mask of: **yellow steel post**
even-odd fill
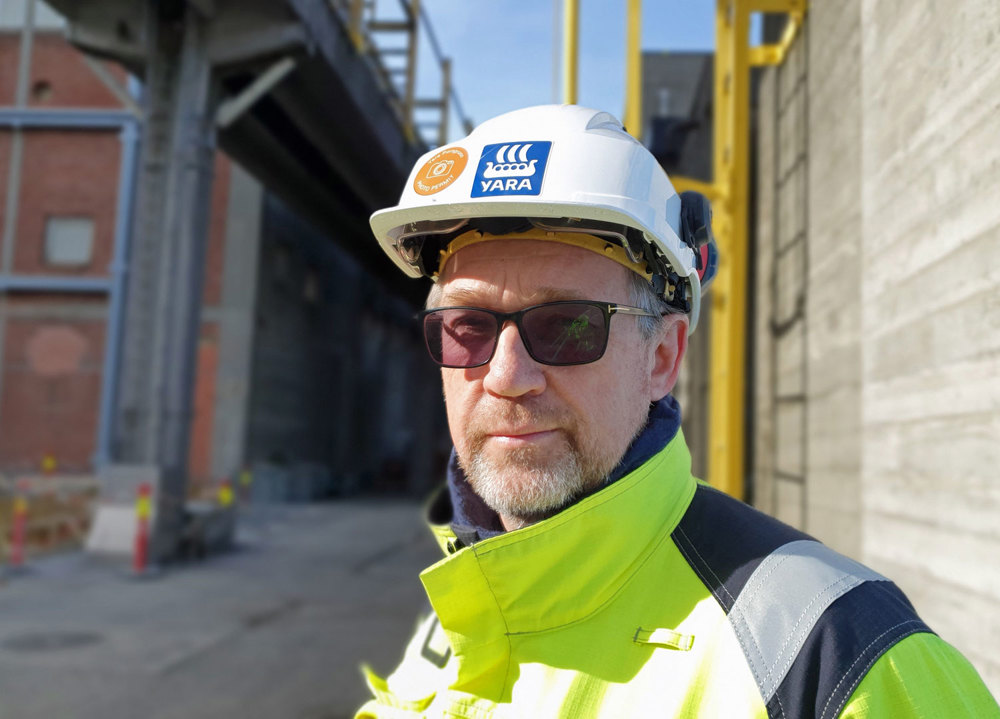
[[[628,0],[627,18],[626,59],[626,105],[624,123],[626,129],[637,139],[642,139],[642,78],[641,55],[641,0]]]
[[[742,396],[742,371],[743,325],[736,319],[743,316],[743,297],[736,293],[739,276],[745,268],[739,257],[741,240],[738,236],[745,232],[736,218],[741,195],[738,187],[737,128],[740,104],[736,93],[743,75],[738,74],[739,45],[745,44],[746,32],[739,34],[741,13],[736,0],[716,0],[716,37],[713,156],[713,173],[715,184],[725,188],[723,201],[715,206],[714,223],[720,251],[719,271],[711,291],[711,344],[709,398],[709,458],[708,479],[711,484],[735,496],[742,495],[742,461],[743,449],[741,400]]]
[[[364,51],[365,47],[365,40],[363,22],[364,0],[351,0],[350,9],[350,30],[349,34],[356,50],[360,53]]]
[[[564,0],[563,47],[563,103],[568,104],[576,104],[578,95],[578,49],[579,27],[579,0]]]
[[[709,401],[709,483],[734,496],[742,496],[744,489],[746,322],[748,249],[749,153],[749,65],[782,63],[804,17],[807,0],[717,0],[713,143],[713,182],[709,184],[682,177],[671,179],[678,192],[691,189],[707,195],[713,204],[713,227],[720,249],[719,270],[702,312],[711,312],[711,342]],[[749,48],[748,43],[750,16],[752,12],[789,12],[789,23],[779,44]]]

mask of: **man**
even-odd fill
[[[516,111],[487,122],[463,140],[418,161],[398,206],[374,214],[371,227],[386,252],[407,274],[435,280],[421,321],[430,355],[440,366],[454,447],[447,489],[431,506],[432,527],[448,556],[420,575],[434,609],[411,641],[401,665],[387,681],[367,673],[374,697],[357,716],[508,717],[973,717],[1000,716],[1000,710],[970,664],[924,625],[902,593],[885,578],[692,478],[677,403],[669,396],[700,307],[702,289],[714,272],[714,250],[706,202],[694,193],[679,197],[654,159],[611,115],[574,106],[549,106]]]

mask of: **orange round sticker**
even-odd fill
[[[417,173],[413,185],[414,191],[421,195],[431,195],[444,189],[457,179],[465,168],[468,160],[468,153],[460,147],[450,147],[435,153],[420,169]]]

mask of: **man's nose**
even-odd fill
[[[483,385],[488,392],[501,396],[513,397],[540,393],[545,389],[546,379],[541,366],[530,357],[514,323],[509,321],[501,331],[494,354],[487,368],[487,373],[484,378]]]

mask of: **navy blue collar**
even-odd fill
[[[447,485],[451,508],[451,527],[457,538],[466,546],[480,540],[499,535],[505,532],[498,514],[493,510],[474,492],[458,463],[457,456],[453,448],[448,464],[447,473]],[[646,426],[630,446],[617,466],[611,473],[603,488],[635,470],[660,451],[674,438],[681,424],[681,411],[676,399],[668,395],[651,406]]]

